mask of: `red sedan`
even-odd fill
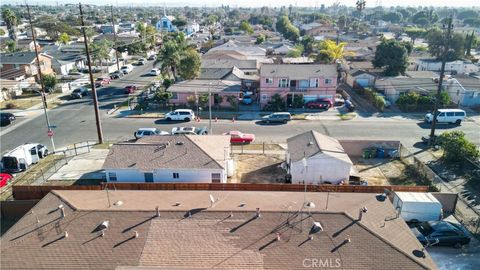
[[[331,100],[330,99],[322,98],[323,99],[319,99],[307,102],[304,106],[310,109],[323,109],[327,110],[331,107],[333,107],[333,104]]]
[[[255,136],[256,135],[252,134],[243,133],[239,131],[231,131],[223,134],[226,135],[230,135],[231,137],[230,142],[233,143],[250,143],[254,142],[255,138]]]
[[[0,188],[6,186],[8,183],[9,182],[13,179],[13,176],[9,174],[5,173],[0,173]]]
[[[137,87],[133,85],[128,85],[130,86],[126,86],[125,89],[125,93],[129,94],[134,93],[137,89]]]
[[[100,87],[106,85],[108,85],[111,81],[111,79],[106,77],[100,77],[96,79],[95,84],[96,87]]]

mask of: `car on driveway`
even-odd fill
[[[156,76],[160,75],[160,70],[156,68],[152,69],[149,73],[150,76]]]
[[[232,144],[237,143],[250,143],[254,142],[255,138],[255,135],[253,134],[243,133],[239,131],[229,131],[229,132],[222,134],[225,135],[230,135],[231,137],[230,141]]]
[[[139,128],[138,130],[134,132],[134,137],[137,139],[141,138],[145,136],[158,135],[167,135],[171,134],[165,131],[158,130],[157,128]]]
[[[1,114],[0,112],[1,122],[0,126],[6,126],[10,124],[16,119],[15,115],[14,115],[11,113],[6,113],[2,112]]]
[[[137,63],[139,65],[146,65],[147,61],[145,58],[140,58]]]
[[[327,110],[331,107],[333,107],[333,104],[331,100],[329,99],[315,99],[317,100],[307,101],[309,102],[305,103],[305,107],[309,109],[322,109]]]
[[[265,123],[269,124],[270,123],[286,123],[291,120],[291,114],[288,112],[277,112],[269,115],[265,116],[262,117],[262,122]]]
[[[208,133],[207,128],[205,127],[195,128],[197,127],[173,127],[171,133],[173,135],[207,135]]]
[[[70,95],[72,99],[79,99],[83,98],[83,97],[88,95],[88,89],[84,87],[80,87],[72,91],[71,95]]]
[[[137,89],[138,88],[134,85],[129,85],[125,87],[125,93],[130,94],[134,93]]]
[[[101,87],[109,84],[111,80],[109,77],[100,77],[96,79],[95,83],[95,87]]]
[[[195,119],[195,115],[192,109],[177,109],[177,110],[170,112],[165,115],[165,120],[170,121],[191,121]]]
[[[248,105],[252,104],[253,103],[253,99],[251,95],[244,95],[242,99],[243,104]]]
[[[5,173],[0,173],[0,188],[1,188],[7,185],[8,183],[9,182],[13,180],[13,176],[11,174]]]
[[[148,59],[149,60],[156,60],[157,58],[158,57],[154,54],[153,54],[149,56]]]
[[[124,74],[128,74],[128,73],[132,72],[133,68],[134,67],[130,64],[126,65],[125,65],[121,67],[120,71],[124,73]]]
[[[459,248],[464,245],[468,244],[471,240],[467,231],[462,225],[446,221],[428,221],[413,225],[411,229],[412,233],[417,237],[418,241],[424,245],[428,244],[444,246],[453,246]]]

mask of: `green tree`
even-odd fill
[[[0,29],[0,36],[4,36],[6,32],[2,29]]]
[[[412,27],[408,27],[404,29],[404,31],[411,40],[413,46],[414,45],[417,38],[420,38],[424,36],[426,32],[426,30],[422,28]]]
[[[70,41],[70,37],[67,33],[63,33],[59,36],[58,41],[61,43],[65,45],[66,44]]]
[[[167,104],[168,104],[170,100],[173,96],[174,95],[170,92],[166,91],[158,91],[157,93],[156,91],[154,98],[158,103],[163,105],[164,107],[165,108]]]
[[[254,32],[252,27],[248,21],[244,20],[240,23],[240,25],[239,29],[247,33],[248,34],[252,34]]]
[[[179,63],[179,75],[184,79],[194,79],[198,77],[200,73],[201,59],[199,54],[196,50],[192,48],[188,48],[185,52],[182,53],[182,56]]]
[[[345,51],[344,48],[347,44],[346,42],[341,42],[337,45],[335,41],[329,40],[325,40],[315,44],[315,47],[317,50],[316,54],[313,55],[316,62],[324,62],[333,63],[338,60],[342,60],[347,56],[353,55],[353,53]]]
[[[372,63],[374,67],[381,68],[386,67],[385,74],[388,76],[396,76],[404,73],[407,67],[408,63],[408,52],[403,43],[395,40],[383,40],[377,47],[374,59]]]
[[[301,57],[304,51],[303,45],[301,44],[297,44],[285,55],[288,57]]]
[[[179,28],[180,28],[186,25],[187,23],[187,21],[181,18],[175,18],[172,22],[172,24]]]
[[[293,41],[297,41],[297,40],[300,36],[300,32],[298,28],[293,25],[290,20],[287,16],[281,16],[278,20],[276,24],[276,30],[281,33],[282,33],[285,38],[290,40]]]
[[[15,14],[11,9],[7,8],[3,9],[2,10],[1,15],[7,27],[10,39],[15,40],[17,39],[16,34],[16,27],[18,22]]]
[[[264,43],[266,39],[265,35],[261,34],[257,37],[255,44],[258,44],[256,45]]]
[[[430,29],[426,35],[426,37],[428,44],[429,53],[438,59],[441,59],[445,51],[445,46],[447,41],[444,34],[441,30],[437,28],[432,28],[434,29]],[[461,33],[453,33],[452,38],[451,36],[450,41],[449,50],[446,56],[447,61],[452,61],[460,59],[464,56],[465,50],[465,35]]]
[[[307,55],[309,55],[313,52],[314,46],[315,41],[313,37],[309,35],[307,35],[302,37],[301,44],[302,44],[304,49],[304,53]]]
[[[198,96],[198,102],[200,107],[203,108],[207,107],[209,102],[209,94],[207,93],[205,93]]]
[[[423,10],[416,13],[412,16],[412,22],[420,26],[425,27],[426,27],[438,21],[439,17],[437,13],[432,9],[430,10]]]
[[[389,12],[383,16],[383,20],[388,21],[392,23],[398,23],[402,21],[403,17],[402,13],[398,12]]]
[[[91,48],[92,58],[97,61],[98,61],[101,67],[103,66],[103,61],[108,61],[110,57],[110,52],[112,48],[113,44],[113,43],[106,39],[102,39],[100,40],[92,43]]]
[[[215,14],[210,14],[205,20],[206,25],[211,25],[215,24],[218,20],[218,16],[214,15]]]
[[[177,69],[180,62],[180,52],[178,44],[173,40],[165,40],[160,50],[156,61],[161,63],[161,69],[164,74],[170,74],[176,82],[177,74]]]
[[[55,75],[46,74],[42,76],[42,80],[45,88],[47,91],[52,91],[57,83],[57,80]]]
[[[18,50],[16,44],[17,43],[13,40],[8,40],[6,43],[6,51],[10,53],[17,52]]]
[[[477,160],[480,156],[479,150],[477,149],[476,145],[469,141],[465,137],[465,133],[461,131],[448,131],[450,132],[445,132],[439,136],[440,145],[444,151],[443,159],[447,162],[460,162],[467,158],[473,160]]]

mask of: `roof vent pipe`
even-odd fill
[[[260,208],[256,208],[256,218],[260,218],[261,216],[260,212]]]
[[[139,236],[139,235],[138,231],[134,231],[134,238],[138,238]]]
[[[358,219],[359,221],[362,220],[362,217],[364,213],[367,213],[368,209],[365,207],[363,207],[359,209],[359,214]]]
[[[68,238],[68,232],[66,230],[64,233],[64,238]]]
[[[160,217],[160,213],[159,208],[160,207],[156,206],[156,217]]]

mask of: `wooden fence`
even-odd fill
[[[300,192],[304,191],[305,186],[301,184],[258,184],[244,183],[240,184],[208,183],[103,183],[100,185],[74,186],[17,186],[15,184],[12,188],[13,198],[16,200],[26,200],[41,199],[52,190],[103,190],[107,188],[111,190],[208,190],[243,191],[277,191]],[[393,191],[418,192],[428,192],[428,186],[368,186],[346,185],[307,185],[307,192],[334,192],[369,193],[382,193],[386,190]]]

